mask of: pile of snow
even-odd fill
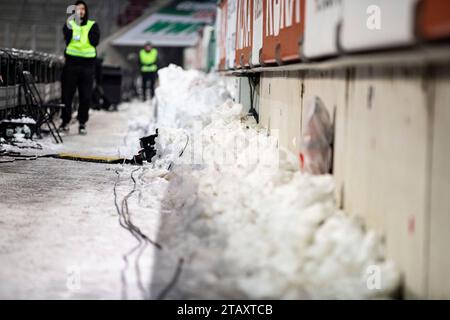
[[[194,70],[185,71],[181,68],[174,65],[169,66],[158,71],[160,85],[155,92],[158,111],[158,127],[162,127],[183,128],[190,131],[201,129],[210,121],[210,113],[218,106],[225,102],[230,96],[223,83],[220,82],[217,75],[211,74],[206,76],[201,72]]]
[[[120,105],[119,111],[128,113],[128,132],[124,139],[123,145],[119,147],[119,156],[130,158],[140,150],[139,139],[154,133],[157,127],[162,134],[158,144],[162,144],[166,154],[169,158],[166,162],[170,162],[175,159],[183,147],[174,150],[170,147],[178,144],[185,145],[186,135],[202,130],[209,122],[211,118],[211,112],[230,98],[224,83],[220,81],[217,75],[211,74],[207,75],[195,70],[186,71],[175,65],[171,65],[158,71],[159,85],[154,92],[156,97],[151,103],[134,101]],[[175,144],[173,139],[178,140]]]
[[[195,256],[195,252],[222,252],[215,264],[219,269],[204,267],[202,280],[180,283],[180,289],[186,296],[208,287],[208,293],[222,289],[227,292],[234,290],[238,297],[262,299],[279,298],[378,298],[391,296],[399,286],[399,273],[392,263],[384,261],[383,255],[384,249],[382,240],[373,232],[365,232],[360,222],[353,220],[335,208],[334,195],[334,182],[331,176],[315,176],[305,175],[294,169],[298,165],[287,159],[280,159],[280,166],[268,166],[266,161],[250,161],[246,157],[256,149],[251,146],[255,138],[270,140],[264,131],[241,122],[237,106],[227,102],[213,113],[215,119],[205,129],[205,135],[214,128],[227,133],[204,139],[206,153],[213,149],[228,149],[232,140],[246,141],[246,143],[235,145],[235,164],[213,161],[205,164],[201,170],[190,170],[185,167],[186,162],[185,155],[177,162],[178,166],[175,170],[178,179],[166,200],[181,215],[178,238],[172,240],[173,250],[180,255]],[[279,153],[275,145],[267,141],[265,153]],[[381,284],[370,285],[374,271]],[[194,270],[203,269],[192,260]],[[183,231],[190,230],[188,242]],[[221,292],[214,297],[224,297]],[[194,250],[191,244],[197,244]]]
[[[334,182],[332,176],[313,176],[300,173],[295,157],[280,149],[267,132],[242,114],[242,106],[225,99],[226,93],[218,80],[194,71],[186,71],[174,66],[160,70],[161,85],[157,90],[159,139],[158,144],[160,158],[155,161],[159,169],[173,165],[173,171],[168,177],[169,184],[167,194],[163,201],[164,212],[173,212],[176,222],[162,222],[162,234],[166,233],[164,246],[175,256],[183,256],[187,260],[184,275],[177,284],[177,297],[220,298],[228,297],[256,298],[385,298],[394,295],[400,284],[399,272],[392,263],[384,260],[384,245],[382,239],[372,231],[366,231],[362,223],[336,209],[334,198]],[[142,194],[153,188],[148,180],[139,186]]]

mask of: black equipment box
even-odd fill
[[[101,84],[105,98],[107,98],[110,104],[117,105],[122,101],[121,97],[122,79],[122,72],[121,67],[107,66],[102,66],[102,82]]]

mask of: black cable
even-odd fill
[[[133,182],[133,189],[122,199],[122,208],[120,208],[117,199],[117,186],[120,179],[120,174],[116,169],[117,179],[113,189],[114,193],[114,200],[116,209],[119,216],[119,223],[122,227],[130,232],[138,241],[138,245],[134,247],[122,257],[125,263],[121,273],[122,289],[122,298],[126,298],[126,285],[127,285],[125,273],[128,267],[128,257],[137,250],[139,251],[135,261],[135,269],[138,280],[138,286],[144,298],[147,294],[141,279],[141,271],[139,265],[139,261],[146,247],[149,243],[153,245],[159,250],[163,250],[163,248],[160,244],[149,239],[146,235],[142,233],[140,229],[133,224],[129,215],[128,200],[136,190],[137,182],[133,175],[141,168],[131,171],[131,178]],[[158,296],[158,299],[163,299],[172,289],[175,285],[181,273],[184,259],[180,258],[174,275],[172,279],[169,283]],[[188,146],[191,137],[187,134],[186,137],[186,142],[184,147],[179,154],[179,158],[183,155]],[[168,170],[172,169],[173,162],[168,166]]]
[[[136,190],[136,181],[133,175],[136,171],[140,170],[140,168],[137,169],[133,170],[131,174],[131,178],[133,181],[134,185],[133,189],[122,201],[122,212],[125,212],[126,223],[130,228],[134,232],[141,238],[146,241],[153,245],[159,249],[162,249],[162,246],[148,238],[144,233],[142,233],[140,229],[132,223],[130,213],[129,215],[128,200],[131,196]]]
[[[178,280],[181,274],[183,265],[184,263],[184,259],[182,258],[180,258],[178,262],[178,264],[174,274],[171,280],[167,286],[163,289],[159,295],[158,294],[157,300],[161,300],[164,299],[173,288]]]
[[[33,161],[38,159],[39,157],[40,156],[35,156],[23,155],[16,153],[11,153],[8,152],[0,154],[0,157],[4,157],[11,158],[13,159],[4,160],[0,160],[0,163],[12,163],[18,161]]]
[[[128,199],[137,191],[137,182],[133,174],[141,169],[139,168],[132,171],[130,176],[133,183],[133,189],[121,200],[121,207],[119,206],[117,192],[117,186],[120,180],[120,174],[116,169],[117,178],[113,190],[115,207],[119,217],[119,222],[120,226],[132,234],[132,235],[139,243],[123,256],[124,263],[124,267],[121,272],[122,292],[122,298],[127,298],[127,294],[126,290],[127,284],[125,273],[129,265],[128,258],[139,249],[135,262],[135,269],[138,281],[138,286],[144,299],[148,295],[143,285],[139,263],[141,256],[149,244],[151,244],[159,250],[163,250],[163,247],[158,243],[152,240],[146,235],[132,222],[128,205]],[[13,159],[5,161],[0,161],[0,163],[9,163],[17,161],[36,160],[39,158],[57,158],[58,154],[52,154],[29,157],[18,152],[0,150],[0,156],[14,157]],[[184,260],[183,258],[179,258],[178,266],[172,279],[165,289],[158,295],[158,299],[163,299],[175,285],[181,273]],[[190,136],[186,134],[186,143],[179,155],[180,158],[187,148],[190,140]],[[172,162],[169,166],[168,171],[172,166]],[[125,158],[123,164],[125,164]]]
[[[127,285],[125,273],[128,268],[128,257],[132,254],[140,247],[142,242],[140,238],[137,238],[138,242],[138,245],[133,248],[123,256],[124,264],[124,266],[121,272],[122,292],[122,299],[126,299],[127,298],[127,294],[126,289]],[[117,176],[117,180],[115,184],[113,189],[114,197],[114,201],[117,212],[119,215],[119,223],[121,227],[127,230],[136,238],[136,235],[128,229],[127,225],[124,223],[121,210],[120,209],[117,200],[117,193],[116,188],[118,183],[120,179],[120,174],[116,171]]]
[[[188,145],[190,140],[190,137],[187,133],[186,135],[186,143],[182,151],[181,152],[180,154],[179,152],[179,157],[183,157],[182,156],[187,148]],[[173,162],[171,163],[170,163],[167,169],[169,172],[173,166]]]
[[[122,298],[127,299],[126,286],[127,285],[125,273],[128,268],[128,259],[136,250],[140,250],[135,261],[135,268],[138,281],[138,286],[143,297],[146,298],[147,293],[142,283],[142,281],[139,263],[140,259],[148,244],[151,244],[161,251],[163,247],[158,243],[152,240],[146,235],[136,226],[132,222],[128,205],[128,200],[137,189],[137,182],[134,177],[134,173],[141,169],[139,168],[131,171],[131,178],[133,182],[133,188],[122,200],[121,207],[119,207],[117,196],[117,186],[120,179],[120,174],[116,169],[117,179],[113,189],[114,195],[114,201],[117,212],[119,216],[119,224],[133,235],[138,242],[139,243],[123,256],[123,259],[125,263],[121,273],[122,289]]]
[[[187,134],[186,136],[187,140],[185,145],[183,149],[179,155],[179,157],[183,157],[182,156],[187,148],[188,144],[190,140],[190,136]]]
[[[13,160],[0,160],[0,163],[11,163],[15,162],[15,159],[11,159]]]
[[[254,80],[252,76],[248,76],[249,85],[250,89],[250,108],[249,112],[255,119],[258,124],[259,122],[259,115],[254,106],[255,97],[257,82],[258,81]]]
[[[36,155],[28,155],[20,154],[22,153],[16,151],[12,151],[0,150],[0,157],[6,157],[13,158],[13,159],[6,161],[0,161],[0,163],[6,163],[18,161],[25,161],[36,160],[42,158],[58,158],[58,154],[54,154]]]

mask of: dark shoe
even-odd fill
[[[82,135],[87,135],[87,132],[86,125],[82,124],[80,124],[79,129],[79,134]]]
[[[68,133],[70,129],[69,126],[69,124],[67,123],[62,123],[59,128],[58,131],[64,133]]]

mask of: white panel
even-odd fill
[[[240,77],[241,80],[239,84],[239,98],[238,102],[243,105],[244,109],[244,110],[247,114],[251,108],[251,92],[250,88],[249,79],[246,77]]]
[[[262,12],[263,8],[263,0],[253,0],[253,41],[252,48],[251,63],[255,66],[260,65],[259,57],[262,47],[263,31],[262,33],[263,25],[263,16]]]
[[[234,68],[235,64],[235,59],[236,37],[236,32],[237,4],[237,0],[228,0],[227,4],[228,8],[227,13],[227,28],[226,51],[226,69]]]
[[[221,16],[222,14],[220,6],[218,6],[216,12],[215,31],[216,46],[214,62],[214,69],[218,69],[220,61],[220,51],[221,42],[220,44],[221,36],[220,38],[221,28]]]
[[[408,45],[414,43],[414,33],[415,11],[417,0],[343,0],[343,23],[340,38],[342,48],[346,51],[355,51]]]
[[[337,43],[338,27],[342,17],[342,0],[306,0],[305,36],[303,46],[303,53],[306,58],[314,58],[335,55],[338,53]]]

